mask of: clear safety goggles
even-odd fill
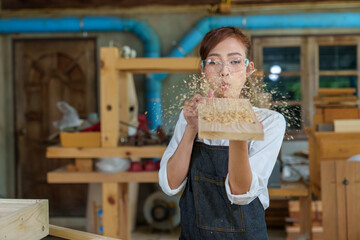
[[[217,73],[221,72],[224,67],[226,66],[231,73],[239,72],[240,71],[243,64],[245,64],[245,67],[247,67],[249,63],[249,61],[247,58],[243,59],[244,58],[238,57],[230,58],[225,61],[219,58],[217,58],[211,57],[201,61],[201,63],[203,70],[209,72],[213,73]]]

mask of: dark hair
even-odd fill
[[[235,27],[231,27],[230,26],[226,27],[222,27],[214,29],[208,32],[204,37],[200,45],[200,54],[201,60],[202,60],[206,59],[210,51],[220,42],[226,39],[226,38],[233,37],[237,39],[241,42],[243,43],[246,48],[246,52],[245,53],[247,56],[251,49],[251,43],[250,38],[239,29]]]

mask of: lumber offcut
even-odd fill
[[[205,102],[199,104],[199,115],[198,134],[199,138],[210,139],[247,140],[264,140],[264,135],[263,128],[256,116],[248,99],[213,98],[206,98]]]

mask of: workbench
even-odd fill
[[[308,136],[309,142],[309,168],[310,172],[309,179],[310,177],[311,190],[317,197],[321,198],[321,182],[320,165],[322,161],[336,161],[338,160],[343,161],[355,155],[360,154],[360,132],[320,132],[316,131],[312,128],[306,128],[306,132]]]

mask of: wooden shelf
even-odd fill
[[[310,192],[310,189],[304,183],[298,182],[284,182],[282,183],[281,184],[281,188],[268,188],[269,194],[269,196],[274,197],[305,197],[309,196]]]
[[[120,58],[117,60],[116,69],[120,71],[123,71],[135,73],[154,73],[158,72],[169,73],[174,72],[172,73],[191,72],[200,72],[200,62],[201,62],[200,58],[192,57],[186,58],[155,58],[157,59],[151,58],[136,58],[128,59]]]
[[[154,171],[128,172],[123,172],[119,173],[111,174],[96,172],[75,172],[67,171],[65,167],[52,171],[47,173],[47,179],[49,183],[93,183],[114,182],[125,183],[129,182],[154,183],[158,183],[158,171]],[[294,183],[291,182],[287,183],[282,183],[280,188],[268,188],[270,197],[305,197],[309,195],[309,190],[305,184],[298,182]]]
[[[109,147],[77,148],[63,147],[57,146],[47,147],[46,158],[89,158],[114,157],[123,157],[128,158],[132,157],[145,158],[161,158],[167,146],[151,146],[135,147],[131,146],[115,147]]]
[[[158,183],[158,171],[152,171],[130,172],[123,172],[111,174],[107,173],[93,172],[73,172],[67,171],[65,167],[52,171],[47,173],[47,179],[48,183],[100,183],[109,182],[126,183],[130,182],[153,183]]]

